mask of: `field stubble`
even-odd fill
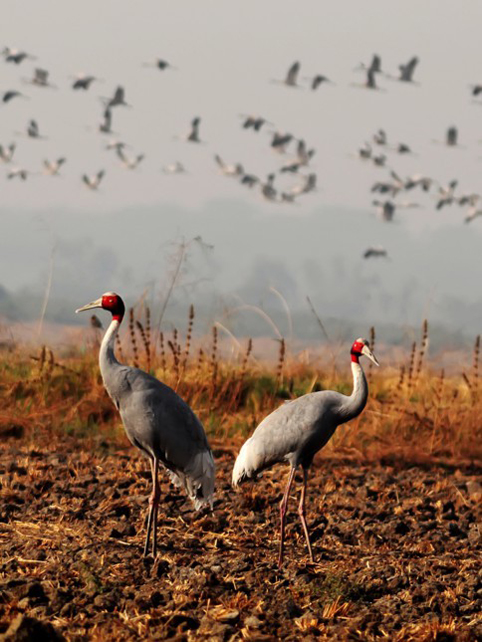
[[[56,355],[45,347],[36,355],[20,349],[2,356],[0,431],[2,436],[0,537],[2,542],[0,601],[0,634],[18,616],[18,626],[35,626],[25,616],[49,622],[67,639],[241,639],[254,640],[315,638],[419,640],[474,639],[481,633],[479,616],[482,593],[480,566],[480,458],[482,402],[479,393],[479,340],[475,342],[471,369],[449,377],[427,366],[428,326],[423,327],[421,340],[396,368],[367,369],[371,392],[366,411],[348,426],[342,426],[315,461],[309,482],[308,513],[316,563],[309,566],[293,500],[289,507],[287,559],[282,571],[276,569],[278,510],[286,470],[280,465],[237,493],[230,489],[230,474],[237,449],[264,416],[285,400],[319,389],[351,390],[350,375],[330,361],[317,370],[306,358],[291,355],[284,340],[279,341],[279,359],[274,368],[256,361],[252,340],[246,340],[234,359],[220,358],[217,326],[208,340],[194,342],[192,309],[183,338],[177,330],[154,340],[148,312],[136,319],[134,313],[117,347],[119,359],[147,369],[177,390],[195,410],[206,427],[218,467],[215,513],[195,514],[183,496],[163,479],[159,521],[160,557],[154,562],[140,558],[150,480],[146,461],[130,448],[116,412],[103,389],[96,359],[99,332],[92,327],[87,351]]]

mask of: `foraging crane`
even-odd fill
[[[325,391],[310,393],[282,405],[264,419],[255,430],[253,434],[243,445],[234,465],[232,483],[234,487],[279,462],[286,461],[290,462],[290,471],[286,488],[280,507],[280,542],[278,564],[282,564],[284,551],[285,517],[290,492],[297,468],[301,465],[303,472],[303,483],[298,511],[306,540],[311,562],[313,557],[308,528],[305,518],[305,501],[308,473],[315,454],[326,445],[338,426],[356,417],[364,410],[368,397],[368,384],[359,361],[361,356],[365,356],[378,366],[378,361],[370,350],[368,342],[364,339],[356,339],[351,348],[351,362],[354,385],[352,394],[348,396],[335,391]]]
[[[44,160],[45,173],[52,176],[58,176],[61,166],[66,162],[66,158],[62,157],[54,161]]]
[[[82,175],[82,180],[87,187],[92,190],[97,190],[105,174],[105,170],[101,170],[95,175],[90,176],[86,174]]]
[[[208,504],[212,510],[215,473],[214,460],[202,424],[188,405],[168,386],[140,369],[119,364],[114,353],[115,339],[125,311],[124,303],[119,295],[110,292],[75,311],[79,312],[100,308],[112,313],[112,320],[102,340],[99,355],[99,363],[104,385],[119,412],[129,440],[150,459],[153,488],[149,501],[149,511],[144,556],[148,554],[151,529],[153,533],[152,553],[155,558],[157,551],[156,531],[157,527],[157,515],[160,498],[158,475],[159,463],[166,469],[172,481],[183,488],[197,509]]]

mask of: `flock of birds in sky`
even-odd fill
[[[250,172],[239,162],[228,162],[218,154],[214,154],[213,165],[223,175],[260,194],[263,199],[271,203],[296,203],[301,197],[317,189],[317,174],[311,170],[310,163],[317,151],[305,141],[289,132],[270,129],[275,126],[269,120],[259,115],[242,114],[240,124],[242,128],[255,134],[268,130],[270,135],[269,147],[283,159],[265,178]],[[370,190],[373,194],[372,203],[383,221],[392,222],[398,209],[419,207],[419,203],[399,200],[399,196],[416,189],[431,193],[437,209],[454,205],[466,207],[465,222],[469,223],[482,214],[478,206],[481,197],[479,193],[457,194],[458,181],[454,179],[446,186],[433,178],[419,174],[402,178],[388,163],[388,151],[403,155],[417,155],[406,142],[390,142],[385,131],[381,128],[352,155],[362,161],[389,170],[387,179],[377,181]],[[128,152],[129,145],[114,136],[113,125],[115,111],[120,107],[132,107],[127,101],[125,87],[117,86],[110,97],[102,99],[101,117],[96,129],[100,135],[111,137],[103,147],[116,156],[121,166],[127,170],[136,170],[145,159],[144,153],[132,154]],[[400,64],[397,76],[383,72],[380,56],[374,54],[369,64],[361,64],[354,70],[365,73],[365,81],[352,85],[372,91],[386,91],[378,85],[378,78],[389,78],[404,83],[418,84],[414,78],[419,62],[418,57],[412,57],[406,64]],[[290,88],[304,87],[318,92],[323,85],[336,85],[328,76],[318,74],[308,77],[301,77],[301,64],[297,61],[290,66],[284,78],[270,81]],[[0,160],[9,165],[6,178],[26,180],[33,172],[21,165],[14,166],[13,162],[17,149],[15,142],[0,145]],[[21,78],[22,83],[44,89],[58,89],[51,81],[49,71],[35,66],[31,78]],[[202,135],[202,119],[197,116],[192,119],[186,135],[174,137],[193,145],[205,144]],[[85,187],[92,191],[98,191],[108,171],[103,168],[94,173],[86,172],[80,177]],[[88,92],[94,83],[100,79],[93,75],[81,73],[71,78],[71,90]],[[2,53],[5,62],[17,65],[36,58],[25,51],[5,47]],[[67,162],[65,155],[54,159],[44,159],[42,173],[51,176],[58,176]],[[35,119],[31,119],[23,132],[14,132],[36,141],[47,138]],[[444,140],[432,142],[451,147],[459,147],[457,127],[449,126]],[[19,89],[9,89],[0,94],[0,99],[4,105],[27,97]],[[184,174],[186,170],[182,162],[177,160],[165,165],[161,170],[166,174]],[[152,67],[161,72],[177,69],[166,60],[159,58],[152,63],[144,63],[144,67]],[[362,255],[367,258],[388,256],[383,247],[370,247]],[[471,85],[471,93],[474,99],[482,96],[482,84]],[[295,182],[285,189],[279,184],[283,176],[293,177]]]

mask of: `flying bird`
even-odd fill
[[[61,166],[66,162],[66,158],[62,157],[54,161],[44,160],[45,173],[52,176],[56,176],[60,174],[59,173]]]
[[[103,133],[112,134],[112,112],[110,108],[106,107],[103,113],[103,120],[99,123],[98,128],[99,132]]]
[[[117,155],[122,162],[122,166],[127,169],[136,169],[145,157],[145,154],[140,154],[134,157],[130,157],[126,156],[123,150],[123,147],[117,147],[116,150]]]
[[[144,556],[148,555],[151,530],[153,531],[153,558],[157,553],[157,516],[160,499],[160,490],[158,478],[159,464],[165,469],[174,483],[183,488],[197,509],[207,504],[212,510],[215,475],[215,467],[213,457],[202,424],[186,402],[181,399],[174,390],[151,375],[139,369],[120,364],[117,360],[114,351],[116,337],[125,312],[125,307],[120,295],[110,292],[75,311],[79,312],[100,308],[112,313],[112,320],[100,345],[99,362],[104,385],[119,412],[128,438],[150,460],[153,490],[149,500],[149,511]]]
[[[40,68],[35,68],[33,78],[24,81],[40,87],[57,88],[52,84],[48,80],[49,76],[49,72],[47,70]]]
[[[272,148],[280,153],[285,153],[287,145],[292,141],[294,137],[292,134],[288,133],[273,132],[272,140],[270,144]]]
[[[36,60],[35,56],[31,55],[24,51],[21,51],[17,49],[12,49],[8,47],[5,47],[2,52],[5,58],[5,62],[11,62],[18,65],[27,59]]]
[[[7,174],[7,179],[19,178],[20,179],[24,181],[25,181],[30,173],[29,171],[23,168],[17,167],[10,169],[8,173]]]
[[[298,82],[298,77],[300,69],[300,63],[297,61],[290,66],[284,79],[282,80],[273,80],[272,82],[285,85],[291,87],[299,87]]]
[[[114,107],[118,106],[122,106],[131,107],[125,100],[125,91],[122,86],[118,86],[115,90],[114,95],[109,99],[104,99],[106,102],[106,110],[109,110]]]
[[[37,121],[32,119],[31,121],[30,119],[26,132],[28,137],[35,139],[44,139],[45,137],[40,135],[40,133]]]
[[[323,75],[319,74],[317,74],[311,80],[310,88],[314,91],[321,85],[324,84],[334,84],[329,78]]]
[[[175,161],[175,162],[167,164],[162,169],[163,172],[167,174],[179,174],[186,173],[186,170],[184,166],[181,162],[177,161]]]
[[[0,145],[0,160],[7,163],[11,161],[13,157],[16,148],[16,144],[12,143],[7,147]]]
[[[88,91],[92,83],[99,79],[92,75],[87,75],[83,73],[79,73],[74,79],[74,81],[72,85],[72,89],[77,90],[81,90]]]
[[[472,206],[474,207],[470,207],[464,220],[466,224],[471,222],[476,218],[480,216],[482,216],[482,210],[477,208],[476,206]]]
[[[3,93],[1,99],[4,104],[8,103],[14,99],[19,97],[26,98],[22,93],[16,90],[8,90]]]
[[[195,117],[191,122],[191,128],[187,135],[186,140],[189,142],[201,143],[201,140],[199,136],[199,131],[201,119],[200,117]]]
[[[413,76],[415,69],[419,62],[419,58],[415,56],[410,59],[406,64],[399,65],[400,76],[399,76],[398,80],[404,82],[413,82]]]
[[[87,187],[92,190],[97,190],[105,174],[105,170],[100,170],[97,174],[89,176],[90,175],[85,174],[82,176],[82,180]]]
[[[232,483],[234,488],[247,479],[255,477],[264,470],[279,462],[287,461],[291,465],[286,488],[280,507],[280,543],[278,561],[280,567],[283,561],[284,551],[285,517],[291,488],[297,468],[301,465],[303,473],[303,483],[298,510],[308,549],[310,559],[313,563],[313,557],[308,528],[305,517],[305,500],[309,470],[315,454],[326,445],[338,426],[355,418],[364,410],[368,397],[368,384],[362,368],[359,362],[360,357],[365,356],[378,366],[378,362],[365,339],[357,339],[353,344],[350,351],[353,380],[353,393],[349,396],[333,391],[323,391],[310,393],[282,405],[263,420],[243,446],[235,462],[232,477]]]
[[[231,165],[226,164],[217,153],[214,157],[215,161],[220,169],[222,174],[229,177],[238,177],[244,174],[243,166],[239,163]]]
[[[374,247],[370,247],[363,253],[363,257],[364,259],[373,258],[377,258],[382,257],[386,258],[388,257],[387,250],[381,246],[372,246]]]
[[[251,128],[258,133],[264,124],[271,124],[264,118],[259,116],[249,115],[242,115],[243,121],[242,127],[245,129],[249,129]]]
[[[165,71],[163,70],[170,69],[174,70],[177,68],[175,67],[174,67],[167,61],[165,59],[157,58],[154,63],[143,63],[144,68],[145,67],[153,67],[158,69],[161,71]]]

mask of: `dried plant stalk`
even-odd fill
[[[218,335],[217,326],[214,325],[212,331],[213,341],[212,345],[211,360],[211,373],[212,395],[214,395],[214,391],[216,387],[218,368],[217,350],[218,346]]]
[[[278,385],[280,385],[282,380],[283,372],[283,368],[285,361],[286,348],[285,339],[281,337],[280,343],[279,354],[277,366],[276,371],[276,377]]]
[[[145,313],[145,331],[147,343],[150,355],[149,356],[149,361],[150,363],[152,357],[151,354],[152,350],[151,333],[151,314],[149,306],[146,306]]]
[[[252,344],[253,346],[252,338],[249,338],[246,351],[244,355],[243,360],[241,365],[240,378],[241,380],[244,379],[245,373],[246,375],[247,366],[250,355],[252,351]]]
[[[409,365],[408,372],[408,388],[410,389],[413,379],[415,364],[417,346],[416,342],[413,342],[411,352]]]
[[[183,370],[185,369],[189,355],[191,345],[193,326],[195,313],[194,312],[194,307],[192,303],[189,308],[188,323],[184,352],[183,366]]]
[[[162,331],[161,330],[159,337],[160,342],[161,360],[161,367],[164,372],[166,369],[166,357],[164,341],[164,335]]]
[[[115,343],[116,341],[116,346],[119,358],[120,358],[121,362],[124,362],[124,358],[122,346],[122,342],[118,333],[116,335]]]
[[[137,340],[136,342],[134,319],[134,308],[131,307],[129,310],[129,328],[130,338],[133,354],[133,363],[135,367],[139,367]]]
[[[427,351],[429,338],[428,327],[428,323],[427,319],[424,319],[422,327],[422,337],[421,341],[420,348],[418,355],[417,365],[414,380],[415,383],[418,379],[421,372],[424,359]]]
[[[480,335],[477,335],[474,345],[473,353],[472,376],[472,381],[473,385],[474,393],[477,398],[478,394],[479,374],[479,367],[480,345]]]
[[[177,381],[179,377],[179,356],[177,348],[173,341],[169,340],[168,345],[172,353],[173,357],[173,362],[174,374]]]
[[[151,363],[150,347],[148,342],[146,333],[142,324],[138,319],[136,322],[137,329],[139,330],[144,347],[146,357],[147,371],[150,371]]]

